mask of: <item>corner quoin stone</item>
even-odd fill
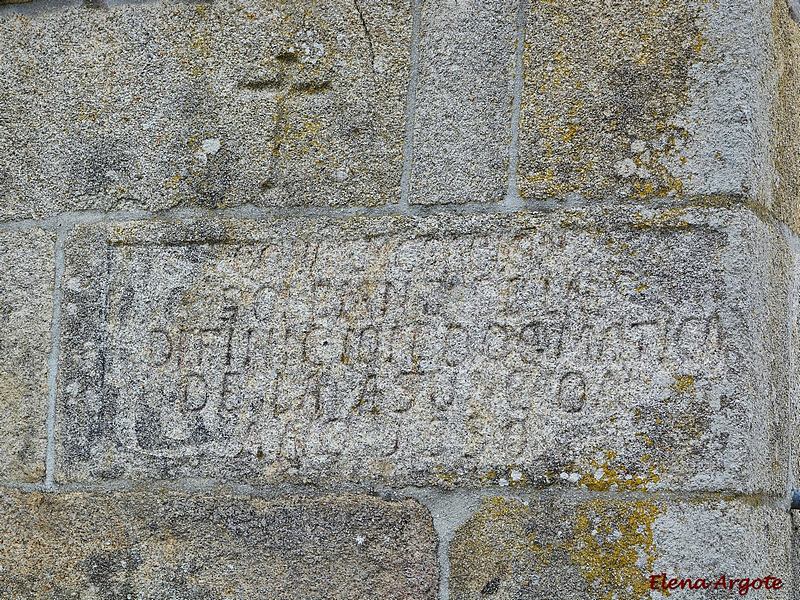
[[[0,357],[0,481],[23,482],[39,482],[44,476],[46,442],[47,385],[54,272],[54,235],[40,230],[22,232],[0,232]]]
[[[609,597],[618,600],[642,600],[661,596],[662,592],[651,592],[649,575],[665,573],[668,578],[710,578],[716,582],[719,576],[761,578],[769,575],[783,580],[781,590],[750,590],[750,594],[782,600],[793,600],[794,582],[790,560],[792,527],[790,515],[782,508],[754,505],[732,499],[673,501],[659,498],[623,499],[600,495],[582,499],[555,494],[544,494],[523,499],[496,497],[486,499],[476,513],[456,533],[450,548],[450,599],[455,600],[477,600],[489,597],[500,600],[524,597],[533,600],[586,600]],[[670,599],[741,597],[735,592],[693,590],[670,590]]]
[[[214,492],[193,494],[163,491],[104,493],[65,492],[57,494],[23,493],[1,490],[0,503],[0,597],[60,600],[100,592],[103,598],[136,598],[147,600],[170,598],[269,598],[277,600],[361,600],[371,598],[435,599],[437,578],[436,541],[429,513],[415,501],[387,501],[369,496],[249,498]]]
[[[399,485],[579,484],[597,490],[655,489],[764,491],[786,488],[788,373],[768,358],[788,352],[785,308],[790,276],[783,242],[747,210],[735,209],[583,210],[495,215],[276,220],[272,222],[194,221],[182,224],[148,223],[78,227],[67,243],[57,430],[57,479],[63,482],[127,478],[207,477],[264,482],[382,482]]]
[[[0,15],[0,78],[5,83],[0,91],[0,220],[44,216],[67,210],[102,209],[163,209],[177,206],[222,207],[249,202],[258,205],[380,205],[398,200],[402,165],[411,22],[407,0],[327,0],[311,4],[300,2],[223,1],[211,3],[129,4],[105,10],[77,8],[40,13],[34,16]]]

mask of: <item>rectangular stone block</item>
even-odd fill
[[[789,240],[793,267],[793,286],[788,296],[789,300],[787,305],[786,318],[790,331],[789,340],[789,346],[785,352],[780,352],[773,359],[786,374],[789,381],[789,407],[787,412],[784,416],[784,422],[788,423],[790,445],[791,449],[788,455],[790,474],[789,488],[800,490],[800,239],[794,236],[789,236]]]
[[[499,497],[485,499],[478,511],[457,531],[450,547],[450,596],[451,600],[527,598],[533,600],[587,600],[601,598],[636,600],[647,598],[730,598],[747,596],[791,600],[797,585],[790,566],[791,519],[786,510],[734,499],[693,499],[670,501],[656,497],[624,500],[601,494],[581,499],[553,494],[516,499]]]
[[[775,2],[772,17],[774,51],[772,58],[770,83],[774,84],[773,97],[773,125],[771,138],[777,174],[774,184],[774,193],[769,199],[769,205],[774,214],[796,231],[800,231],[800,208],[796,200],[800,195],[800,119],[795,108],[800,101],[800,73],[797,68],[800,63],[800,12],[792,0],[785,2]],[[794,17],[790,11],[790,5],[794,6]]]
[[[791,600],[800,600],[800,511],[792,511],[792,531],[793,537],[791,558],[793,567],[793,571],[794,581],[797,582],[794,588],[794,596],[790,596]]]
[[[511,114],[515,69],[517,0],[453,2],[449,0],[424,0],[421,7],[419,74],[416,101],[411,202],[416,204],[494,202],[502,200],[506,192],[511,131]]]
[[[521,196],[533,199],[648,199],[661,197],[729,194],[764,203],[774,182],[770,152],[772,90],[768,49],[772,32],[770,17],[773,2],[762,0],[657,0],[653,2],[590,0],[532,0],[529,4],[525,44],[520,127],[518,183]]]
[[[54,269],[54,235],[40,230],[22,232],[0,232],[0,348],[0,460],[0,481],[35,482],[43,479],[47,441],[46,422],[48,391],[48,360],[52,314]]]
[[[436,593],[436,540],[427,511],[413,500],[392,502],[366,496],[253,498],[210,493],[151,492],[27,494],[5,490],[0,493],[0,594],[3,598],[57,599],[66,598],[135,598],[145,600],[172,598],[254,598],[318,600],[329,599],[400,598],[433,600]]]
[[[397,200],[401,173],[410,41],[409,2],[397,0],[328,0],[312,3],[226,0],[212,3],[164,3],[121,5],[108,10],[78,8],[0,17],[0,106],[0,219],[40,216],[63,210],[104,209],[161,209],[177,206],[221,207],[248,202],[258,205],[379,205]]]
[[[218,220],[83,226],[67,242],[59,397],[57,476],[61,481],[131,478],[214,477],[233,480],[314,482],[376,480],[401,485],[576,484],[593,489],[784,490],[787,482],[788,370],[779,358],[788,352],[786,311],[789,275],[785,243],[749,211],[735,208],[580,210],[515,214],[284,220],[243,222]]]

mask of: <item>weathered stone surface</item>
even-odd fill
[[[46,444],[46,428],[45,424],[48,390],[47,381],[54,270],[54,235],[38,230],[23,232],[0,232],[0,358],[0,468],[0,480],[23,482],[34,482],[43,478]]]
[[[800,209],[797,200],[800,195],[800,121],[796,108],[800,101],[800,27],[790,14],[790,3],[775,2],[773,11],[774,59],[772,74],[776,80],[776,94],[774,98],[773,117],[773,149],[777,172],[774,184],[774,193],[770,199],[769,205],[777,216],[796,231],[800,231]],[[794,10],[798,11],[795,3]]]
[[[427,600],[435,598],[436,572],[435,538],[428,513],[414,501],[392,502],[361,496],[258,499],[207,493],[193,495],[171,492],[24,494],[3,490],[0,499],[0,597],[57,600],[70,598],[205,599],[238,598],[288,600],[395,598]]]
[[[421,204],[500,201],[504,198],[507,183],[516,41],[517,0],[504,0],[497,2],[453,2],[449,0],[425,0],[421,6],[420,59],[414,139],[414,165],[411,186],[411,202]]]
[[[785,489],[787,474],[787,369],[775,358],[786,354],[787,253],[783,243],[747,210],[735,209],[593,210],[492,215],[289,220],[266,222],[205,221],[80,227],[68,242],[60,377],[58,476],[60,480],[192,476],[281,481],[378,479],[398,483],[463,484],[577,482],[593,489]]]
[[[292,205],[378,205],[397,200],[401,170],[410,34],[409,3],[392,0],[329,0],[314,3],[232,0],[220,2],[122,5],[109,10],[71,9],[26,16],[7,15],[0,19],[0,132],[0,218],[39,215],[70,209],[160,209],[175,206],[215,207],[241,203]]]
[[[619,600],[636,600],[668,596],[672,598],[704,598],[741,597],[738,585],[734,591],[687,589],[651,592],[650,575],[665,573],[667,579],[704,578],[716,583],[722,574],[729,578],[781,578],[781,589],[749,590],[749,595],[790,600],[795,586],[789,560],[791,528],[790,516],[785,510],[733,500],[715,499],[677,502],[660,499],[622,500],[601,495],[579,500],[569,497],[545,495],[522,500],[495,497],[485,500],[479,511],[458,531],[450,547],[450,599],[457,600],[492,598],[503,600],[515,598],[577,600],[612,598]]]
[[[786,235],[791,257],[790,263],[792,270],[791,287],[789,288],[788,299],[784,318],[789,328],[789,343],[785,351],[779,352],[773,357],[774,364],[773,371],[780,369],[785,372],[789,383],[788,392],[787,412],[783,415],[783,421],[788,423],[788,433],[790,448],[787,459],[789,466],[789,481],[787,487],[791,489],[800,489],[800,240],[796,235]]]
[[[769,87],[767,80],[771,1],[761,0],[656,0],[651,2],[590,0],[530,1],[526,35],[520,129],[519,189],[524,198],[648,199],[661,196],[732,194],[762,201],[773,182],[769,170]]]
[[[792,533],[793,537],[791,558],[793,569],[793,575],[795,583],[794,588],[794,596],[790,596],[792,600],[800,600],[800,511],[796,510],[792,512]]]

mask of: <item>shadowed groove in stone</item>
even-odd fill
[[[55,460],[55,439],[58,378],[58,370],[60,358],[62,305],[62,290],[64,274],[64,249],[66,234],[62,229],[56,237],[54,251],[54,288],[52,308],[52,322],[50,335],[51,345],[50,355],[48,359],[48,403],[46,424],[47,434],[46,460],[44,485],[46,490],[52,490],[54,486]]]

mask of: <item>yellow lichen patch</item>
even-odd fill
[[[448,485],[452,485],[456,483],[459,478],[456,472],[447,470],[443,465],[437,465],[433,470],[434,475],[435,479]]]
[[[86,103],[81,103],[79,107],[78,112],[76,119],[77,121],[86,122],[97,122],[99,117],[99,111],[95,107],[91,107],[85,104]]]
[[[678,114],[689,104],[690,68],[700,60],[707,42],[701,30],[699,9],[684,0],[659,0],[644,4],[631,0],[610,3],[603,0],[564,0],[557,2],[534,0],[530,5],[523,66],[524,84],[521,106],[519,180],[522,197],[564,197],[573,194],[602,199],[610,194],[641,199],[681,195],[685,184],[671,167],[681,163],[681,152],[690,135],[679,123]]]
[[[683,181],[672,175],[665,162],[671,158],[677,158],[681,164],[685,164],[685,157],[681,156],[679,150],[688,140],[689,134],[684,128],[676,126],[666,127],[661,123],[657,128],[662,137],[663,142],[654,147],[641,150],[643,144],[640,140],[637,148],[639,152],[633,152],[632,161],[636,168],[635,174],[630,175],[630,180],[634,196],[643,199],[655,197],[680,196],[683,192]],[[668,130],[667,134],[663,133]]]
[[[186,7],[176,8],[174,15],[180,18],[181,27],[174,30],[171,34],[174,38],[174,45],[170,47],[170,53],[179,65],[193,78],[201,78],[206,73],[208,61],[212,54],[213,45],[213,27],[207,17],[210,11],[209,6],[200,4],[194,7]]]
[[[480,476],[480,481],[485,484],[488,483],[492,483],[497,480],[498,476],[497,472],[494,470],[489,470]]]
[[[211,41],[208,33],[200,29],[192,29],[191,31],[190,46],[191,50],[195,53],[197,57],[204,58],[208,58],[211,54]]]
[[[317,137],[323,127],[319,121],[309,119],[298,123],[285,120],[280,123],[273,141],[273,156],[278,157],[288,155],[294,157],[302,156],[314,150],[324,150],[324,146]]]
[[[576,134],[579,130],[578,126],[574,124],[567,125],[565,133],[561,136],[564,142],[569,142]]]
[[[675,377],[675,382],[672,387],[678,392],[682,394],[687,394],[695,392],[695,377],[691,375],[680,375]]]
[[[692,45],[692,49],[695,53],[700,54],[708,42],[707,38],[700,32],[698,31],[696,35]]]
[[[600,600],[637,600],[650,597],[648,575],[652,572],[656,556],[656,549],[653,537],[653,524],[661,511],[657,505],[648,501],[625,502],[596,499],[581,505],[577,511],[573,542],[569,550],[570,557],[577,566],[588,585],[591,597]]]
[[[176,174],[164,181],[164,187],[168,189],[173,189],[177,187],[180,183],[183,177],[179,174]]]
[[[582,469],[579,484],[593,491],[629,491],[646,490],[649,485],[657,483],[660,479],[655,466],[648,463],[649,456],[642,456],[642,462],[645,469],[643,473],[637,473],[618,461],[616,452],[610,450],[605,452],[603,460],[594,459],[589,462],[591,466],[588,470]]]
[[[649,577],[658,556],[654,536],[654,523],[663,510],[655,502],[643,500],[634,501],[600,498],[576,502],[559,498],[541,497],[528,503],[514,499],[495,497],[486,499],[472,518],[459,529],[451,545],[451,585],[470,596],[483,597],[489,591],[503,597],[516,597],[514,593],[524,588],[530,592],[546,592],[555,581],[564,589],[585,589],[588,598],[607,600],[637,600],[649,597]]]
[[[687,209],[683,208],[674,208],[660,211],[651,217],[646,216],[641,213],[636,213],[633,217],[632,228],[643,230],[660,227],[666,227],[684,229],[689,227],[689,223],[679,217],[687,214]]]
[[[526,565],[541,569],[547,566],[551,559],[553,545],[547,540],[540,540],[535,530],[527,527],[531,515],[529,507],[517,500],[500,497],[492,497],[483,501],[480,510],[463,526],[454,542],[455,550],[458,554],[457,569],[470,579],[470,585],[476,593],[480,593],[487,581],[510,577],[519,561],[524,560]]]

